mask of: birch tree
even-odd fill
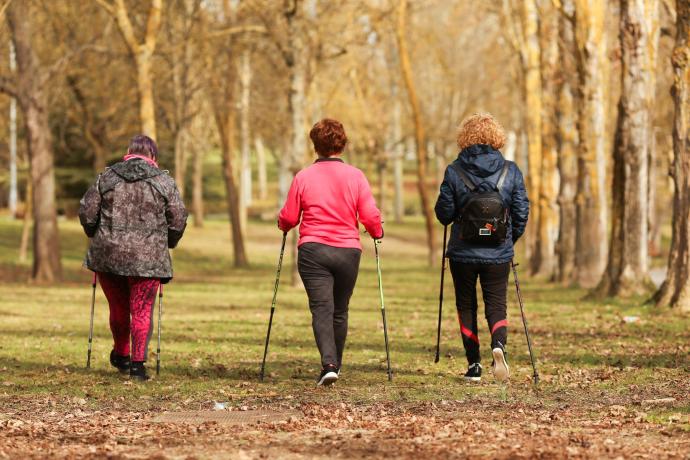
[[[240,82],[240,141],[241,145],[240,152],[240,193],[241,217],[243,226],[246,230],[247,215],[248,209],[252,201],[252,174],[250,156],[251,152],[250,111],[251,85],[252,76],[251,59],[250,49],[244,49],[238,67],[238,71]]]
[[[674,185],[672,235],[666,279],[655,296],[657,306],[672,306],[684,311],[690,311],[690,137],[690,0],[676,0],[676,38],[672,58],[674,77],[672,91],[674,102],[673,146],[674,158],[671,173]]]

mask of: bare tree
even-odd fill
[[[33,193],[32,205],[34,226],[33,239],[33,279],[40,282],[54,282],[62,279],[62,269],[55,196],[54,155],[48,114],[47,84],[56,67],[44,69],[35,52],[34,45],[38,32],[32,19],[34,16],[28,1],[14,1],[6,12],[12,40],[16,53],[17,74],[14,79],[0,78],[0,90],[15,97],[22,111],[30,162],[31,186]]]
[[[676,0],[676,39],[672,57],[674,76],[672,91],[674,102],[674,115],[673,136],[674,160],[671,172],[674,184],[672,237],[666,279],[655,296],[657,306],[672,306],[684,311],[690,311],[690,138],[690,0]]]
[[[561,62],[559,50],[559,15],[549,2],[544,2],[540,10],[541,16],[540,32],[542,95],[542,109],[541,130],[542,144],[541,163],[539,168],[540,180],[539,193],[533,207],[538,207],[537,237],[532,255],[532,268],[535,273],[552,280],[557,265],[555,247],[558,234],[558,227],[559,216],[557,198],[558,181],[559,181],[557,164],[558,154],[558,106],[559,92],[558,81]]]
[[[245,236],[242,226],[240,207],[240,196],[236,174],[234,157],[237,149],[237,105],[234,42],[231,33],[222,40],[218,38],[208,50],[205,58],[209,61],[207,74],[208,82],[206,86],[209,103],[213,108],[214,117],[219,137],[222,156],[223,176],[225,184],[227,207],[230,224],[235,267],[247,267],[249,263],[245,247]],[[225,3],[225,26],[235,26],[234,21],[236,17],[229,5]]]
[[[152,61],[156,46],[158,32],[160,27],[163,0],[151,0],[144,36],[143,43],[137,40],[133,24],[129,16],[128,10],[124,0],[114,0],[114,4],[107,0],[96,0],[115,20],[134,61],[137,75],[137,87],[139,95],[139,103],[141,127],[143,133],[155,139],[157,134],[153,90]]]
[[[556,111],[558,127],[558,167],[560,183],[558,195],[559,215],[559,231],[556,249],[558,264],[555,279],[564,284],[569,284],[575,281],[576,224],[576,205],[575,201],[577,182],[577,160],[578,134],[576,126],[576,110],[573,92],[577,82],[575,76],[575,65],[573,61],[575,49],[573,23],[570,19],[574,13],[574,8],[572,0],[563,0],[564,13],[559,16],[559,46],[561,59],[557,78],[558,86],[558,102]]]
[[[527,194],[534,203],[530,210],[530,217],[526,236],[527,254],[530,260],[530,270],[533,274],[539,271],[540,254],[536,247],[539,241],[540,214],[541,208],[540,204],[542,155],[542,97],[541,52],[539,38],[539,12],[535,0],[503,0],[502,18],[506,37],[519,58],[523,100],[525,105],[524,115],[524,124],[527,136]]]
[[[613,296],[629,296],[635,294],[644,294],[651,286],[648,270],[648,212],[647,208],[648,190],[648,166],[651,131],[650,113],[652,94],[650,94],[650,74],[653,70],[650,53],[651,41],[648,11],[659,5],[657,0],[634,1],[621,0],[620,39],[622,58],[621,84],[622,88],[618,109],[618,117],[613,156],[614,166],[611,240],[607,268],[597,289],[598,294]]]
[[[166,42],[162,43],[160,55],[167,61],[170,71],[172,106],[164,112],[173,138],[175,180],[182,196],[185,196],[185,183],[188,158],[192,141],[189,129],[194,119],[199,113],[200,100],[199,96],[201,75],[204,71],[203,62],[199,57],[202,53],[198,42],[202,0],[172,0],[167,5],[165,34]]]
[[[422,211],[425,219],[428,253],[428,262],[430,266],[434,263],[436,243],[434,236],[434,221],[427,184],[427,161],[426,138],[420,104],[418,99],[413,76],[407,43],[407,0],[399,0],[396,33],[401,71],[406,88],[413,117],[417,163],[417,183]]]
[[[607,13],[607,3],[599,0],[574,0],[575,8],[573,19],[575,26],[576,58],[578,81],[578,125],[579,143],[577,190],[576,200],[577,210],[575,264],[576,281],[581,285],[587,287],[594,286],[599,281],[605,267],[607,252],[607,208],[605,188],[606,162],[606,119],[607,85],[609,70],[607,51],[607,40],[604,26]]]

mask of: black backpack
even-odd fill
[[[509,211],[500,193],[506,179],[510,163],[506,160],[493,190],[479,190],[458,164],[450,164],[469,190],[471,196],[462,208],[458,222],[460,230],[460,239],[467,242],[490,245],[497,245],[502,243],[507,237],[509,218]]]

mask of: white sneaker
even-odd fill
[[[509,379],[510,373],[508,365],[506,361],[504,351],[501,347],[497,347],[492,349],[493,361],[493,372],[495,377],[498,382],[503,382]]]
[[[322,369],[321,373],[317,382],[317,386],[328,386],[334,383],[338,380],[338,369],[333,366],[328,365],[326,368]]]

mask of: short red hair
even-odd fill
[[[495,149],[501,149],[504,145],[506,141],[505,131],[499,122],[490,113],[477,113],[470,116],[463,121],[458,129],[457,140],[457,145],[461,150],[472,145],[479,144],[484,144],[489,145]]]
[[[325,118],[314,124],[309,134],[314,146],[315,151],[322,156],[328,157],[342,152],[347,144],[348,140],[343,125],[338,121],[333,119]]]

